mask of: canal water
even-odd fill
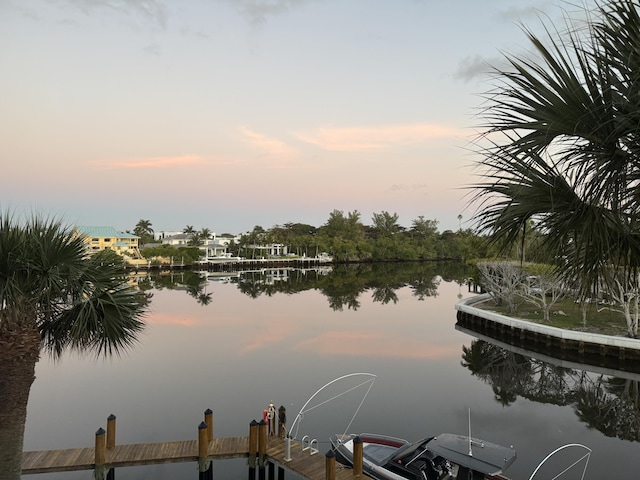
[[[321,454],[327,453],[329,435],[349,431],[387,434],[412,440],[445,432],[468,434],[470,417],[473,437],[516,447],[518,458],[508,473],[513,479],[528,479],[539,461],[554,449],[568,443],[582,443],[593,450],[585,479],[638,479],[640,444],[640,396],[638,376],[614,377],[579,369],[565,369],[505,350],[456,329],[455,302],[470,295],[463,281],[466,273],[458,266],[432,264],[388,265],[338,269],[261,271],[210,275],[187,272],[135,279],[151,296],[146,328],[131,351],[107,360],[69,352],[56,362],[44,356],[38,363],[29,401],[24,450],[41,450],[93,446],[94,435],[112,413],[117,416],[117,444],[195,439],[206,408],[214,411],[214,436],[246,436],[251,420],[260,420],[267,405],[285,406],[289,425],[307,400],[326,383],[348,374],[362,372],[377,375],[371,389],[352,376],[321,392],[310,406],[318,405],[299,419],[298,439],[305,435],[317,440]],[[196,463],[118,468],[117,479],[154,479],[198,478]],[[247,479],[246,459],[214,462],[214,479]],[[92,471],[23,476],[27,479],[92,479]]]

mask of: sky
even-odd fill
[[[485,95],[494,87],[489,66],[504,66],[504,53],[521,54],[529,48],[522,25],[539,31],[541,17],[560,24],[563,10],[576,11],[569,3],[547,0],[0,0],[0,163],[0,210],[23,214],[35,213],[61,218],[70,224],[112,226],[119,230],[132,230],[140,219],[149,220],[155,231],[179,231],[188,225],[220,233],[243,233],[258,225],[266,229],[291,222],[322,226],[332,211],[359,212],[363,223],[371,226],[373,213],[397,213],[400,225],[408,228],[420,216],[438,221],[439,231],[469,227],[475,210],[469,203],[478,157],[471,145],[484,123],[479,113]]]

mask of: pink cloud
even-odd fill
[[[464,136],[466,132],[459,129],[441,125],[418,124],[414,125],[397,125],[373,127],[322,127],[312,131],[297,134],[297,138],[304,142],[312,144],[329,151],[366,151],[381,150],[388,147],[402,145],[408,145],[420,143],[437,138],[448,138]]]
[[[268,157],[281,161],[290,161],[295,159],[299,156],[297,150],[282,141],[257,132],[251,130],[245,127],[239,127],[239,130],[248,142],[248,143]]]
[[[182,155],[180,156],[156,157],[133,158],[127,159],[117,159],[94,162],[97,167],[103,169],[165,169],[199,164],[204,163],[204,158],[196,155]]]

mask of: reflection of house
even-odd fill
[[[141,258],[139,250],[139,237],[129,233],[117,231],[115,228],[108,226],[76,226],[76,230],[83,236],[89,251],[93,253],[104,250],[110,250],[122,256],[137,259]]]

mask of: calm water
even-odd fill
[[[358,432],[381,432],[412,440],[442,432],[467,433],[470,407],[474,437],[517,447],[518,459],[508,473],[515,479],[528,479],[536,464],[555,448],[576,441],[594,449],[585,478],[638,478],[639,391],[637,378],[617,380],[597,374],[563,370],[500,350],[455,329],[455,302],[471,294],[451,279],[460,273],[444,273],[434,266],[411,270],[387,266],[380,270],[348,273],[282,272],[278,275],[246,274],[234,279],[212,279],[200,286],[178,274],[172,278],[188,285],[171,284],[169,278],[143,285],[153,294],[147,328],[135,349],[111,360],[96,360],[71,354],[56,363],[44,357],[38,364],[30,397],[24,450],[58,449],[93,445],[95,430],[105,426],[108,414],[117,415],[117,443],[157,442],[197,438],[197,428],[207,407],[214,411],[214,436],[247,436],[249,423],[260,416],[269,403],[286,407],[289,424],[309,397],[325,383],[351,372],[370,372],[378,377],[349,429]],[[306,434],[318,439],[321,452],[327,452],[329,434],[344,432],[365,392],[362,387],[305,415],[297,439]],[[117,469],[116,478],[197,479],[197,465],[189,463]],[[215,462],[213,475],[220,479],[246,479],[246,459]],[[92,471],[22,477],[35,479],[92,479]]]

